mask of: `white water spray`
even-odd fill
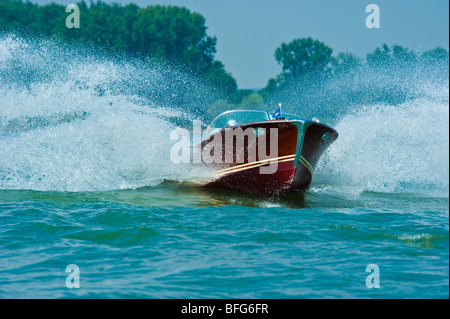
[[[429,95],[409,101],[399,105],[375,105],[358,108],[343,118],[336,127],[340,135],[336,142],[332,144],[319,163],[315,178],[315,184],[329,185],[344,192],[359,193],[366,191],[393,193],[409,192],[448,197],[449,183],[449,117],[448,88],[445,84],[441,87],[432,87],[428,88]]]
[[[165,100],[176,100],[178,91],[186,92],[186,83],[189,79],[170,67],[153,66],[123,60],[115,61],[73,48],[63,48],[50,41],[32,41],[5,35],[0,38],[0,189],[22,189],[72,191],[91,191],[141,187],[159,184],[162,180],[194,181],[202,175],[198,170],[194,173],[191,166],[175,164],[170,161],[170,131],[176,127],[168,118],[186,117],[186,113],[172,105],[159,103]],[[336,126],[340,136],[319,161],[313,181],[312,191],[329,187],[342,192],[357,194],[365,191],[386,192],[415,192],[448,196],[449,182],[449,97],[448,82],[438,86],[434,84],[421,86],[421,96],[398,105],[376,105],[360,107],[347,113]]]
[[[164,180],[184,181],[196,178],[190,167],[173,164],[170,160],[170,132],[175,126],[166,118],[186,116],[181,111],[174,108],[159,106],[150,99],[127,93],[128,87],[120,88],[121,83],[140,85],[132,80],[148,82],[149,90],[163,86],[179,75],[176,70],[165,70],[166,76],[157,69],[144,65],[135,65],[123,61],[114,63],[105,59],[100,59],[72,50],[57,48],[52,43],[40,42],[35,43],[12,37],[2,37],[0,44],[0,189],[23,189],[69,191],[92,191],[139,187],[155,185]]]

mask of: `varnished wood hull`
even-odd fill
[[[215,154],[217,159],[221,158],[221,163],[214,163],[208,164],[216,169],[217,175],[214,180],[203,185],[205,187],[224,188],[236,190],[255,195],[267,197],[277,196],[288,191],[305,191],[309,188],[312,178],[314,169],[320,157],[325,150],[338,136],[337,132],[329,126],[309,121],[273,120],[269,121],[251,123],[224,129],[214,134],[221,143],[220,154]],[[237,128],[249,132],[253,131],[256,136],[244,136],[244,144],[237,143],[238,136],[232,139],[233,148],[230,148],[230,132]],[[212,141],[216,138],[211,137],[201,143],[202,150],[216,152],[218,147],[211,148]],[[276,152],[271,152],[271,144],[275,141],[278,147]],[[276,169],[272,169],[270,173],[266,173],[270,165],[275,165]],[[227,157],[229,162],[225,164]],[[265,132],[259,135],[258,132]]]

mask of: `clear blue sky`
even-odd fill
[[[198,12],[205,16],[209,34],[218,38],[216,58],[224,63],[226,68],[236,79],[240,88],[260,88],[265,86],[269,78],[276,76],[282,70],[274,58],[274,51],[283,42],[288,42],[295,38],[312,37],[325,43],[334,49],[334,54],[341,52],[350,52],[362,57],[384,43],[389,45],[398,44],[417,51],[432,49],[439,46],[449,49],[449,0],[443,0],[282,0],[110,0],[104,0],[104,2],[135,3],[142,7],[156,4],[185,6],[194,12]],[[380,29],[366,29],[365,21],[368,14],[365,10],[366,6],[373,3],[380,7]],[[76,3],[78,0],[31,0],[40,4],[54,2],[63,4]]]

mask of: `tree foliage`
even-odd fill
[[[425,52],[420,56],[420,60],[425,64],[432,65],[438,65],[440,64],[448,67],[449,61],[449,52],[446,50],[440,47]]]
[[[301,114],[307,117],[319,115],[330,119],[335,118],[341,113],[353,106],[377,103],[399,104],[420,94],[420,82],[448,83],[449,55],[448,51],[442,48],[437,48],[421,54],[398,45],[389,46],[384,44],[366,55],[366,59],[362,59],[350,53],[338,53],[332,57],[332,49],[322,42],[308,38],[294,40],[289,43],[282,43],[275,51],[275,59],[282,67],[282,72],[268,81],[266,87],[259,92],[263,98],[266,105],[275,109],[277,103],[282,103],[286,111]]]
[[[123,6],[117,3],[109,4],[99,1],[88,4],[84,1],[77,3],[80,10],[80,28],[66,28],[65,20],[69,14],[65,12],[65,6],[53,3],[41,6],[20,0],[1,0],[0,5],[0,31],[11,31],[40,36],[54,36],[72,41],[77,41],[103,48],[112,52],[124,52],[141,58],[159,61],[167,61],[199,76],[210,82],[225,93],[229,94],[237,90],[236,80],[225,70],[223,63],[214,59],[217,39],[208,35],[205,17],[197,13],[193,13],[183,7],[155,5],[141,8],[134,4],[130,4]]]
[[[343,74],[358,70],[362,67],[362,60],[358,57],[350,53],[339,53],[337,56],[331,57],[330,61],[332,70],[336,74]]]
[[[403,102],[411,93],[416,78],[434,78],[448,83],[449,52],[441,47],[421,53],[410,50],[399,45],[389,46],[385,44],[366,55],[365,59],[349,53],[338,53],[333,56],[333,49],[324,43],[311,38],[297,38],[288,43],[283,43],[275,50],[274,57],[281,66],[282,72],[268,81],[267,86],[259,91],[238,89],[236,81],[221,62],[215,59],[217,38],[207,35],[206,19],[198,13],[194,13],[183,7],[155,5],[142,8],[134,4],[122,5],[116,3],[108,4],[100,1],[87,3],[79,1],[81,27],[77,29],[68,29],[65,24],[66,17],[65,6],[53,3],[41,6],[24,0],[0,0],[0,31],[9,31],[36,36],[52,37],[59,40],[86,44],[96,49],[102,48],[109,52],[130,55],[152,63],[169,62],[203,79],[220,92],[219,97],[207,105],[205,112],[213,118],[219,111],[234,108],[275,108],[278,102],[315,111],[332,104],[335,109],[349,105],[384,102],[394,104]],[[186,87],[186,91],[193,89]]]
[[[411,66],[417,62],[417,55],[412,51],[399,45],[395,45],[390,48],[385,44],[383,44],[382,47],[376,48],[374,52],[367,54],[367,64],[372,67],[379,68],[389,68],[395,66],[397,67],[402,66]]]
[[[312,38],[305,38],[301,39],[296,39],[287,44],[283,42],[280,47],[275,50],[275,58],[278,63],[282,65],[282,70],[295,79],[306,73],[317,72],[322,72],[326,71],[329,65],[333,50],[323,43],[317,40],[313,40]]]

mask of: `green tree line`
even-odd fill
[[[117,3],[109,4],[99,1],[88,4],[84,2],[77,2],[80,12],[80,28],[66,28],[66,19],[69,15],[65,10],[65,6],[53,3],[41,6],[28,1],[16,0],[0,0],[0,31],[8,31],[19,32],[25,35],[42,36],[51,36],[59,38],[105,48],[113,52],[124,52],[142,58],[167,61],[181,67],[202,77],[229,94],[237,90],[236,80],[225,69],[223,63],[214,59],[217,39],[207,35],[207,28],[204,17],[197,13],[193,13],[184,7],[155,5],[141,8],[134,4],[130,4],[123,6]]]
[[[226,71],[223,63],[215,59],[217,37],[208,35],[205,17],[198,13],[192,12],[184,7],[155,5],[142,8],[134,4],[122,5],[116,3],[108,4],[99,1],[88,4],[84,1],[76,3],[80,10],[81,28],[68,29],[65,22],[68,15],[65,10],[65,6],[56,4],[38,5],[24,0],[0,0],[0,32],[11,32],[34,36],[51,37],[103,49],[113,53],[126,54],[151,61],[167,61],[191,72],[222,92],[222,98],[205,107],[204,111],[209,119],[225,109],[240,108],[254,108],[269,109],[281,102],[292,112],[300,111],[308,115],[308,110],[324,109],[331,105],[334,111],[327,115],[335,116],[338,110],[346,106],[367,103],[401,103],[410,96],[415,79],[419,74],[426,77],[448,80],[449,52],[440,48],[418,53],[398,45],[390,47],[386,45],[377,48],[363,59],[350,53],[335,53],[327,44],[311,38],[299,38],[282,44],[275,50],[274,55],[282,70],[278,76],[268,80],[266,87],[258,90],[238,89],[236,80]]]

